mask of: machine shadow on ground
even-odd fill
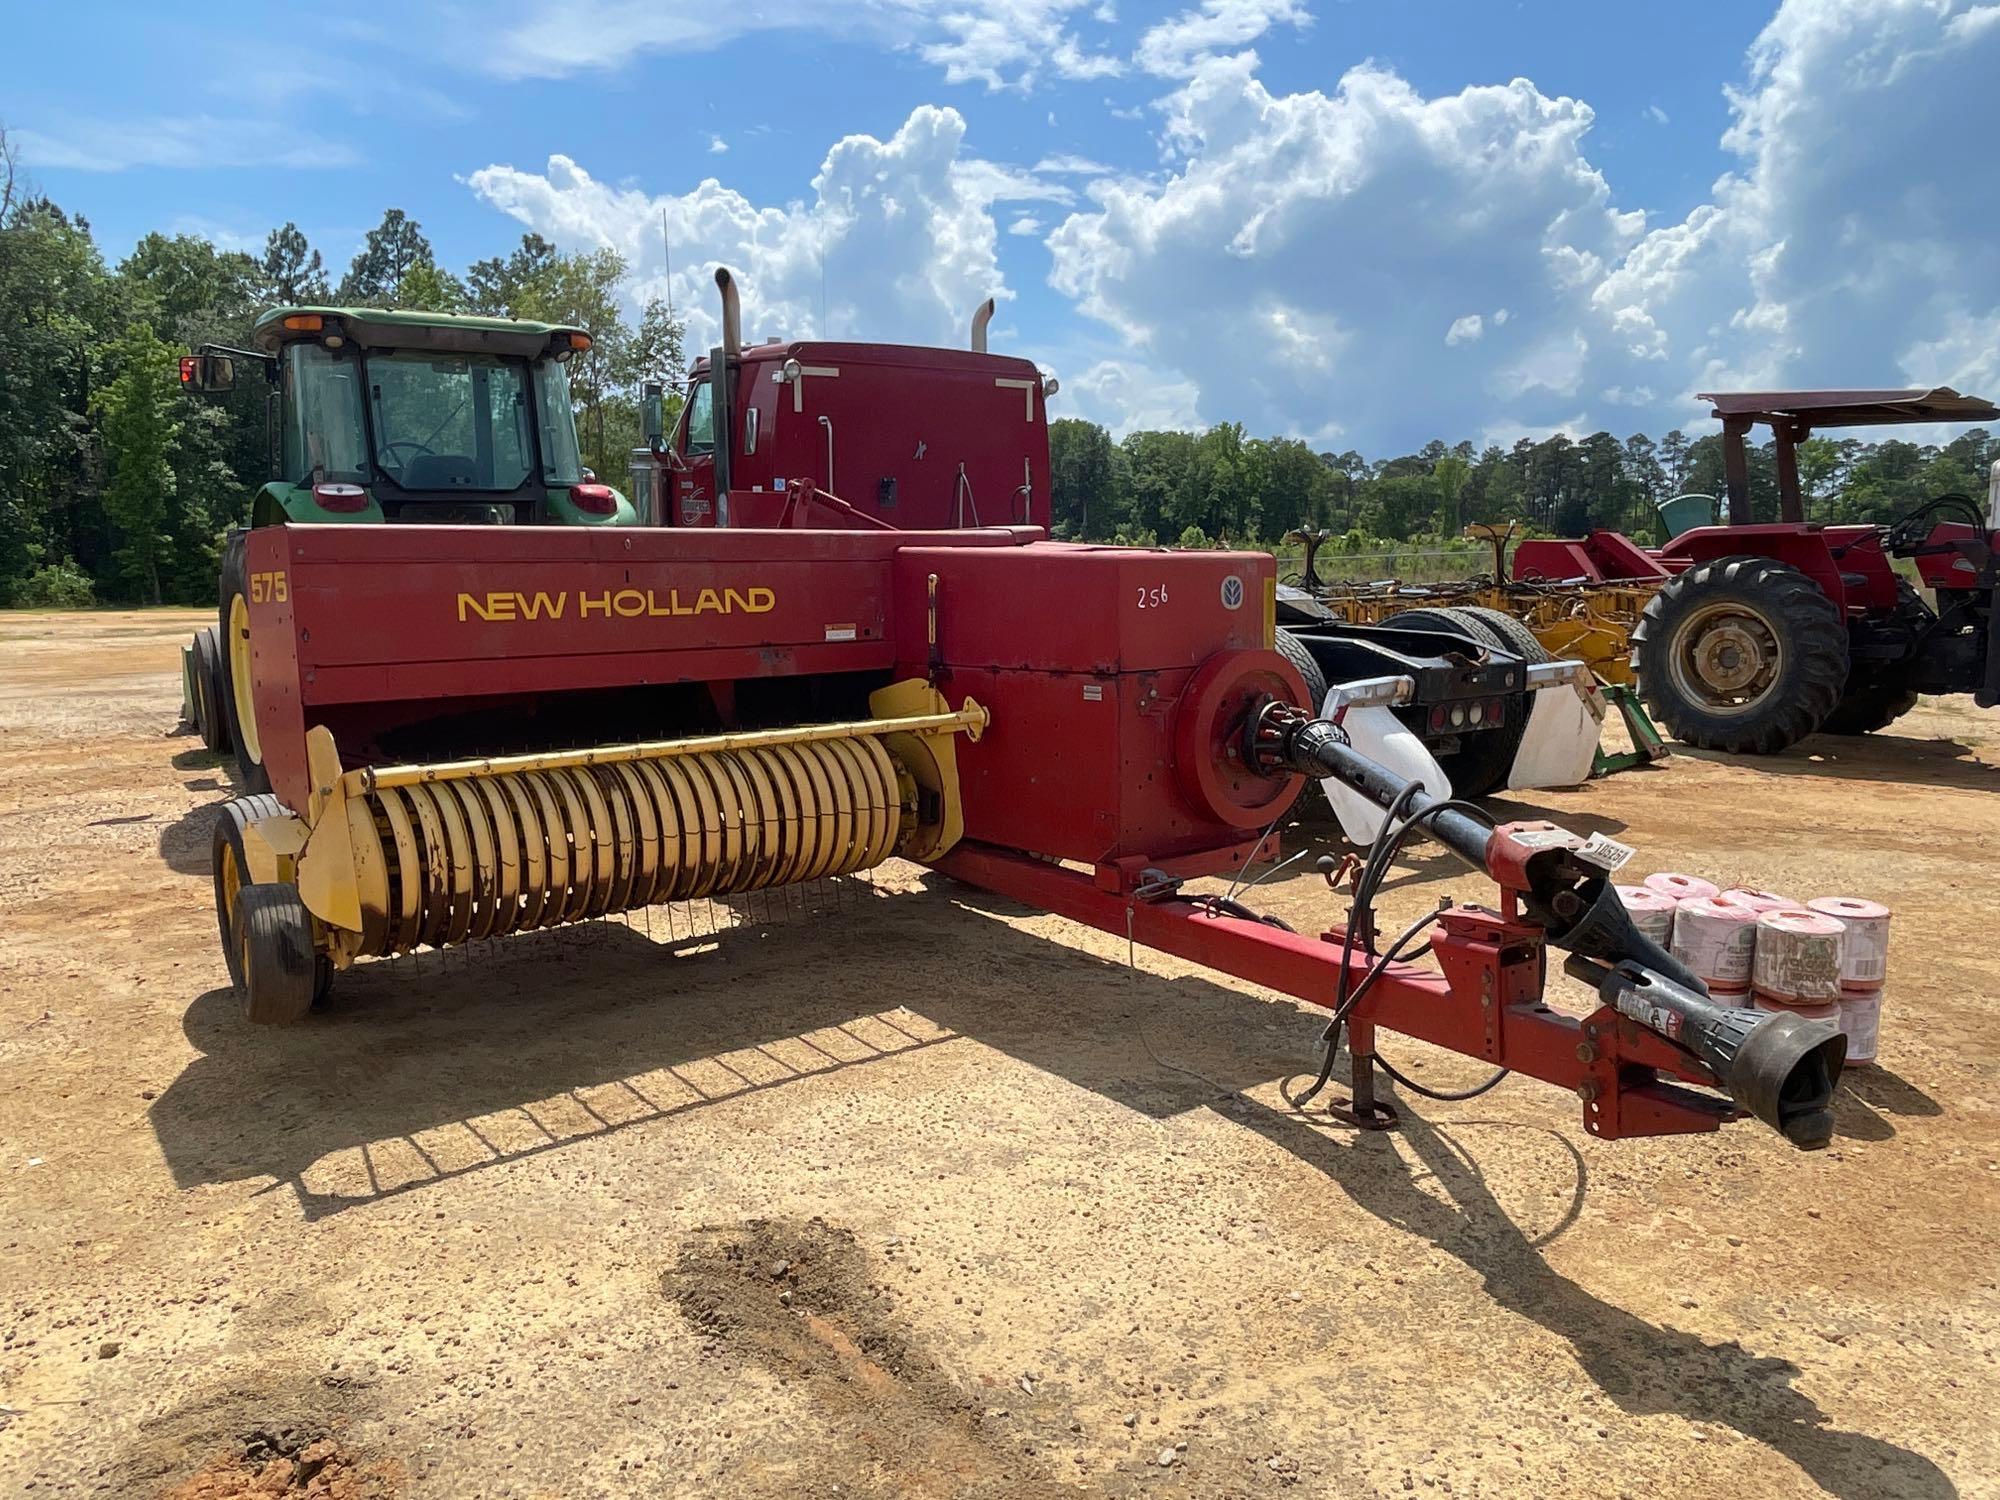
[[[1794,1383],[1798,1366],[1641,1319],[1552,1270],[1538,1248],[1576,1216],[1585,1190],[1581,1157],[1563,1141],[1579,1175],[1563,1223],[1534,1240],[1496,1199],[1463,1139],[1488,1121],[1432,1125],[1405,1101],[1401,1139],[1427,1171],[1417,1174],[1390,1140],[1242,1097],[1242,1092],[1299,1073],[1318,1028],[1315,1018],[1201,978],[1168,978],[1126,968],[1009,925],[1022,909],[932,875],[923,891],[857,900],[831,953],[825,923],[738,927],[711,941],[670,943],[618,923],[509,940],[488,958],[371,965],[346,977],[330,1009],[296,1031],[251,1030],[224,991],[199,996],[186,1013],[186,1032],[202,1053],[152,1106],[152,1123],[180,1186],[267,1176],[292,1186],[307,1217],[323,1216],[499,1163],[843,1067],[892,1065],[895,1053],[966,1037],[1154,1118],[1211,1107],[1317,1171],[1359,1208],[1455,1257],[1478,1275],[1496,1304],[1561,1338],[1608,1399],[1633,1416],[1669,1414],[1733,1429],[1789,1458],[1829,1492],[1844,1497],[1945,1497],[1957,1490],[1927,1458],[1886,1440],[1834,1428]],[[575,1106],[582,1123],[451,1163],[416,1138],[534,1111],[548,1101]],[[317,1164],[340,1151],[367,1152],[403,1140],[434,1168],[357,1192],[324,1194],[307,1183]],[[1924,1095],[1887,1078],[1868,1085],[1875,1108],[1923,1114]],[[966,946],[1013,991],[1001,1005],[965,972]],[[664,1104],[649,1097],[660,1079],[681,1079],[686,1096]],[[604,1090],[630,1092],[638,1102],[617,1115],[601,1103]],[[822,1067],[799,1066],[800,1042],[822,1049]]]
[[[1974,747],[1958,739],[1906,736],[1880,731],[1862,736],[1813,735],[1774,755],[1740,755],[1670,742],[1672,753],[1767,775],[1989,791],[2000,790],[2000,767],[1978,759]]]

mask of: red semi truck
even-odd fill
[[[973,314],[968,349],[807,341],[743,344],[738,292],[727,270],[717,270],[723,340],[693,367],[670,433],[657,390],[646,396],[647,446],[634,452],[632,490],[643,521],[674,528],[886,527],[904,531],[1010,526],[1049,528],[1052,520],[1047,402],[1059,386],[1028,360],[987,350],[990,299]],[[1358,733],[1398,737],[1398,761],[1435,789],[1476,797],[1506,788],[1573,783],[1587,775],[1603,707],[1586,675],[1550,659],[1518,621],[1489,610],[1438,611],[1373,627],[1344,624],[1299,590],[1280,590],[1270,598],[1219,600],[1224,609],[1262,610],[1275,645],[1300,671],[1316,705],[1337,692]],[[1373,810],[1335,798],[1350,836],[1359,837],[1377,821]]]

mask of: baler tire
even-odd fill
[[[233,798],[218,807],[211,834],[211,873],[219,936],[232,985],[240,991],[246,981],[240,967],[240,948],[236,941],[236,919],[242,891],[250,888],[249,867],[244,848],[245,831],[250,824],[265,818],[282,814],[284,810],[275,795],[265,793]]]
[[[242,978],[238,987],[246,1020],[256,1025],[293,1025],[306,1019],[315,999],[317,956],[313,948],[311,922],[295,887],[267,882],[244,887],[238,900],[232,941]]]
[[[1471,799],[1485,796],[1503,787],[1525,731],[1525,719],[1517,715],[1521,722],[1508,724],[1498,731],[1484,731],[1462,736],[1460,749],[1436,757],[1440,768],[1449,779],[1455,796]],[[1393,626],[1412,624],[1446,628],[1490,648],[1513,652],[1509,639],[1471,609],[1459,607],[1428,607],[1397,613],[1384,623]]]
[[[1321,712],[1329,687],[1324,671],[1313,657],[1308,647],[1290,631],[1281,627],[1275,631],[1275,644],[1277,651],[1298,670],[1305,683],[1309,698],[1307,708],[1315,717]]]
[[[1760,555],[1732,555],[1690,568],[1661,587],[1647,603],[1632,634],[1632,669],[1643,701],[1653,720],[1678,740],[1697,747],[1734,753],[1776,754],[1819,729],[1838,705],[1849,676],[1848,632],[1842,611],[1802,570]],[[1704,612],[1737,616],[1770,642],[1770,680],[1743,706],[1721,713],[1698,699],[1687,675],[1676,670],[1680,654],[1688,655],[1687,674],[1701,675],[1683,638],[1704,620]]]
[[[247,793],[267,791],[271,785],[259,749],[254,718],[246,734],[238,690],[236,663],[238,629],[248,636],[248,586],[244,531],[234,531],[226,543],[220,574],[220,595],[217,634],[217,666],[221,684],[219,722],[224,726],[238,766],[240,779]],[[236,618],[239,601],[242,607],[242,619]]]
[[[1865,685],[1852,686],[1820,725],[1819,732],[1847,736],[1863,735],[1883,729],[1914,708],[1919,694],[1893,682],[1873,682]]]

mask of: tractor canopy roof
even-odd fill
[[[531,358],[557,348],[568,351],[572,336],[586,332],[571,326],[480,315],[355,307],[301,306],[275,308],[258,318],[252,331],[252,347],[274,353],[284,344],[300,340],[323,341],[328,333],[337,333],[358,347],[428,350],[449,353],[480,353]]]
[[[1818,429],[1871,425],[2000,420],[2000,409],[1981,397],[1963,395],[1947,386],[1940,388],[1699,393],[1698,398],[1712,404],[1714,417],[1779,426]]]

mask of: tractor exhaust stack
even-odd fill
[[[989,297],[975,310],[970,327],[970,348],[974,353],[987,353],[987,329],[996,309],[995,299]]]

